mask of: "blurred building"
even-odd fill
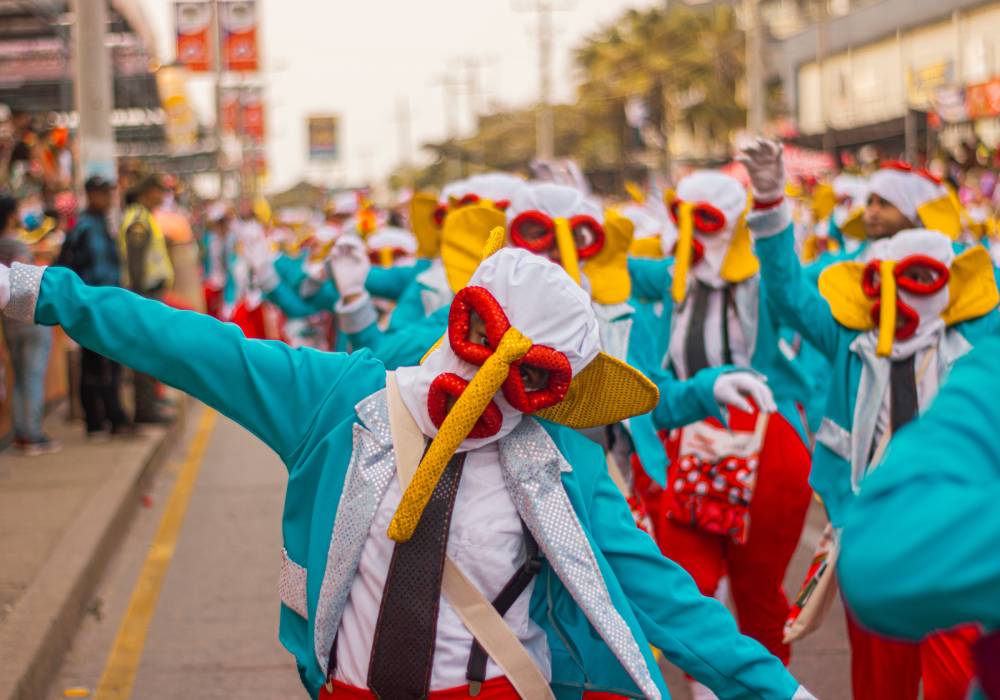
[[[885,154],[915,157],[932,149],[939,140],[948,146],[974,133],[991,147],[1000,139],[1000,4],[994,0],[890,0],[853,2],[846,0],[765,0],[762,6],[773,40],[767,57],[772,76],[782,84],[791,125],[789,131],[799,145],[815,148],[852,149],[871,142]]]

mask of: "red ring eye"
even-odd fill
[[[449,313],[448,332],[450,345],[457,356],[470,363],[480,366],[489,358],[510,326],[509,320],[497,301],[485,288],[473,286],[464,288],[456,294]],[[473,342],[470,337],[472,316],[473,311],[484,321],[488,346]]]
[[[865,267],[863,272],[861,281],[863,293],[870,298],[879,298],[881,291],[881,261],[873,258]]]
[[[939,261],[928,256],[918,254],[906,257],[897,264],[895,271],[898,286],[907,291],[919,295],[931,295],[942,289],[948,282],[950,275],[949,268]]]
[[[427,402],[429,416],[436,427],[440,428],[445,420],[453,402],[463,393],[468,386],[469,382],[463,378],[453,373],[445,373],[436,377],[429,388]],[[491,400],[467,437],[473,438],[483,438],[490,437],[498,433],[501,428],[503,417],[499,407]]]
[[[476,195],[471,193],[465,195],[457,202],[456,206],[468,206],[479,202],[479,197]]]
[[[710,234],[717,233],[725,227],[726,223],[726,217],[724,213],[717,208],[710,204],[702,202],[697,205],[694,210],[694,221],[696,229],[701,233]]]
[[[504,396],[512,406],[525,413],[532,413],[552,406],[563,400],[568,392],[572,377],[572,370],[568,360],[564,354],[546,346],[534,345],[523,358],[512,363],[510,372],[503,385]],[[529,391],[525,386],[521,370],[526,366],[543,372],[546,376],[545,387]]]
[[[555,228],[552,219],[542,212],[532,210],[520,213],[510,224],[510,237],[515,246],[524,248],[534,253],[540,253],[550,249],[553,245],[555,240]]]
[[[494,202],[494,206],[498,209],[502,211],[506,211],[506,210],[510,205],[510,200],[506,199],[502,199]]]
[[[603,226],[591,216],[581,215],[571,218],[569,222],[577,249],[578,256],[581,260],[591,258],[603,249],[605,242],[605,232]]]

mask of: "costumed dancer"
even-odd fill
[[[451,698],[477,694],[485,698],[580,698],[608,693],[652,699],[670,697],[649,645],[726,698],[811,698],[761,645],[738,634],[724,605],[700,595],[688,576],[634,526],[627,506],[607,474],[601,449],[571,429],[612,423],[654,408],[658,392],[640,373],[598,351],[599,336],[589,297],[560,268],[524,251],[503,250],[486,260],[453,304],[447,337],[423,364],[390,373],[368,353],[342,354],[290,349],[286,344],[246,340],[236,328],[200,314],[173,310],[122,290],[87,287],[69,270],[17,265],[0,269],[0,306],[9,317],[62,327],[81,344],[179,387],[243,425],[279,454],[291,473],[285,501],[280,640],[294,655],[308,693],[319,698]],[[492,597],[504,616],[490,612]]]
[[[1000,520],[996,516],[996,505],[1000,500],[1000,433],[995,429],[1000,420],[996,396],[1000,394],[1000,375],[995,371],[1000,339],[993,338],[981,341],[969,355],[958,362],[929,410],[892,440],[892,450],[864,483],[843,521],[843,554],[838,562],[838,575],[846,600],[861,623],[886,635],[918,642],[937,631],[977,622],[988,632],[974,647],[978,684],[974,698],[1000,699],[1000,559],[994,555],[1000,538]]]
[[[866,262],[844,261],[828,267],[820,278],[818,291],[804,276],[793,251],[789,215],[780,197],[772,198],[770,193],[779,192],[785,180],[780,145],[758,140],[743,156],[760,205],[749,220],[772,304],[783,319],[828,357],[833,369],[826,412],[818,432],[810,482],[822,499],[834,529],[842,527],[869,472],[879,461],[893,435],[931,403],[955,361],[981,340],[996,334],[1000,323],[997,307],[1000,296],[987,250],[977,246],[957,255],[949,236],[922,228],[905,230],[866,245]],[[963,698],[972,672],[970,645],[977,635],[973,628],[935,634],[918,643],[898,642],[867,632],[847,613],[852,653],[852,680],[855,698],[915,700],[922,680],[924,697],[936,700]],[[873,201],[881,207],[878,180],[873,178]]]
[[[762,643],[787,664],[792,650],[783,640],[783,626],[790,608],[781,582],[797,545],[812,493],[807,483],[810,457],[805,436],[802,405],[808,394],[807,378],[779,350],[780,327],[770,304],[772,288],[761,280],[746,224],[747,192],[736,179],[715,171],[699,171],[681,180],[669,206],[679,231],[673,260],[631,259],[628,264],[637,297],[663,303],[658,328],[660,361],[678,380],[689,380],[709,368],[723,369],[729,366],[751,369],[767,378],[779,411],[769,415],[762,406],[730,405],[726,410],[729,430],[725,430],[716,406],[707,415],[717,416],[664,434],[669,470],[654,462],[636,464],[636,481],[663,553],[689,570],[704,595],[714,594],[722,577],[727,575],[741,630]],[[781,199],[785,182],[764,197]]]

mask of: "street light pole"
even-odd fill
[[[747,94],[747,129],[752,134],[763,134],[766,118],[766,85],[764,77],[763,56],[763,28],[760,15],[759,0],[744,0],[743,4],[746,24],[746,72]]]
[[[111,122],[113,107],[113,72],[109,50],[106,45],[107,9],[106,0],[74,0],[73,43],[77,110],[79,115],[78,139],[81,167],[77,171],[79,186],[90,175],[100,175],[111,180],[116,179],[116,159],[114,134]]]

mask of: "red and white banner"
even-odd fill
[[[221,56],[223,71],[256,72],[259,66],[257,35],[257,4],[255,0],[221,0],[218,4],[220,16]]]
[[[265,135],[265,111],[262,88],[258,87],[246,87],[242,89],[241,134],[248,138],[252,143],[259,144],[263,143]]]
[[[233,136],[237,135],[240,116],[240,107],[241,101],[239,88],[230,87],[220,89],[219,106],[221,117],[221,130],[223,134]]]
[[[176,51],[176,59],[190,71],[199,72],[208,72],[211,67],[212,47],[211,38],[212,16],[212,5],[207,2],[177,1],[175,5]]]
[[[966,112],[969,118],[974,119],[1000,115],[1000,77],[987,82],[968,86],[965,91]]]

